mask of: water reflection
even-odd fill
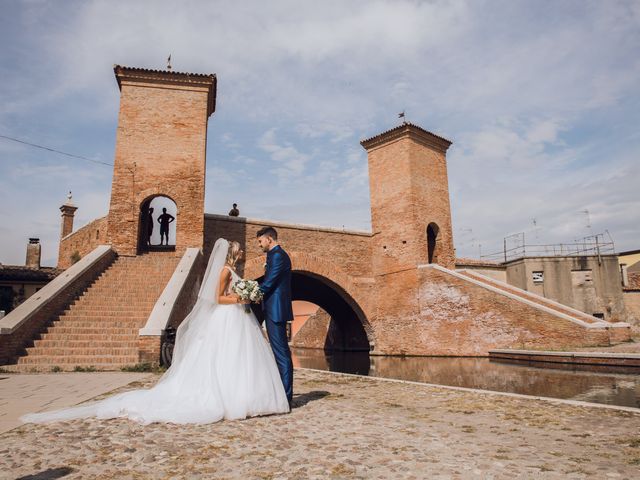
[[[487,358],[445,357],[402,357],[370,356],[365,352],[336,352],[326,353],[322,350],[308,349],[293,349],[294,365],[301,367],[430,383],[532,395],[635,407],[640,408],[640,375],[634,374],[608,373],[600,371],[587,371],[575,369],[551,369],[528,365],[491,361]]]

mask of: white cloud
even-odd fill
[[[189,0],[177,8],[174,1],[115,2],[98,0],[82,2],[4,2],[1,7],[0,98],[0,132],[109,162],[113,159],[119,94],[112,72],[112,63],[160,69],[171,52],[174,70],[218,74],[218,107],[209,125],[207,188],[207,210],[227,212],[231,202],[242,200],[243,213],[313,223],[364,228],[368,220],[366,156],[357,141],[394,126],[399,111],[407,111],[407,119],[455,141],[448,159],[457,247],[461,253],[499,244],[503,235],[531,228],[532,216],[540,221],[539,235],[550,241],[565,240],[584,229],[579,212],[587,208],[592,213],[594,230],[609,228],[623,249],[637,248],[636,228],[640,215],[633,207],[636,197],[640,81],[640,3],[633,1],[502,2],[436,1],[216,2]],[[90,220],[108,209],[111,170],[10,145],[0,140],[0,199],[17,205],[11,212],[14,235],[0,238],[0,262],[23,262],[23,242],[39,224],[50,222],[51,242],[56,242],[57,208],[67,189],[74,189],[81,214]],[[278,183],[277,198],[273,198],[273,184]]]

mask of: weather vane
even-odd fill
[[[402,119],[402,122],[407,124],[405,116],[405,112],[404,110],[398,114],[398,118]]]
[[[167,59],[167,70],[172,70],[171,61],[171,55],[170,53]]]

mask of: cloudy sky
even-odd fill
[[[209,122],[206,212],[226,213],[235,201],[245,216],[367,230],[371,228],[366,156],[358,141],[397,125],[397,112],[406,111],[408,120],[454,141],[448,155],[454,234],[458,256],[476,256],[500,249],[505,235],[526,231],[528,241],[541,243],[570,242],[587,234],[609,230],[618,250],[640,249],[638,188],[640,175],[640,1],[323,1],[218,2],[214,1],[87,1],[1,0],[0,7],[0,134],[108,163],[113,161],[119,93],[112,69],[113,64],[162,69],[170,52],[174,70],[218,74],[218,109]],[[41,237],[44,264],[55,265],[60,225],[59,209],[71,189],[77,207],[76,228],[108,212],[112,168],[0,139],[0,263],[23,264],[28,236]]]

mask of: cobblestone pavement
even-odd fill
[[[90,373],[76,372],[72,373],[28,374],[6,374],[0,373],[0,433],[13,429],[21,424],[19,417],[26,413],[50,410],[71,406],[92,398],[99,394],[111,391],[135,381],[147,378],[150,374],[142,373],[108,372]]]
[[[294,408],[291,414],[191,426],[160,424],[141,426],[126,420],[79,420],[47,425],[25,425],[0,435],[0,478],[202,478],[236,478],[259,479],[312,478],[549,479],[640,479],[640,413],[599,407],[579,406],[528,398],[522,398],[306,370],[296,370]],[[120,391],[153,384],[159,376],[155,375],[116,390]]]

